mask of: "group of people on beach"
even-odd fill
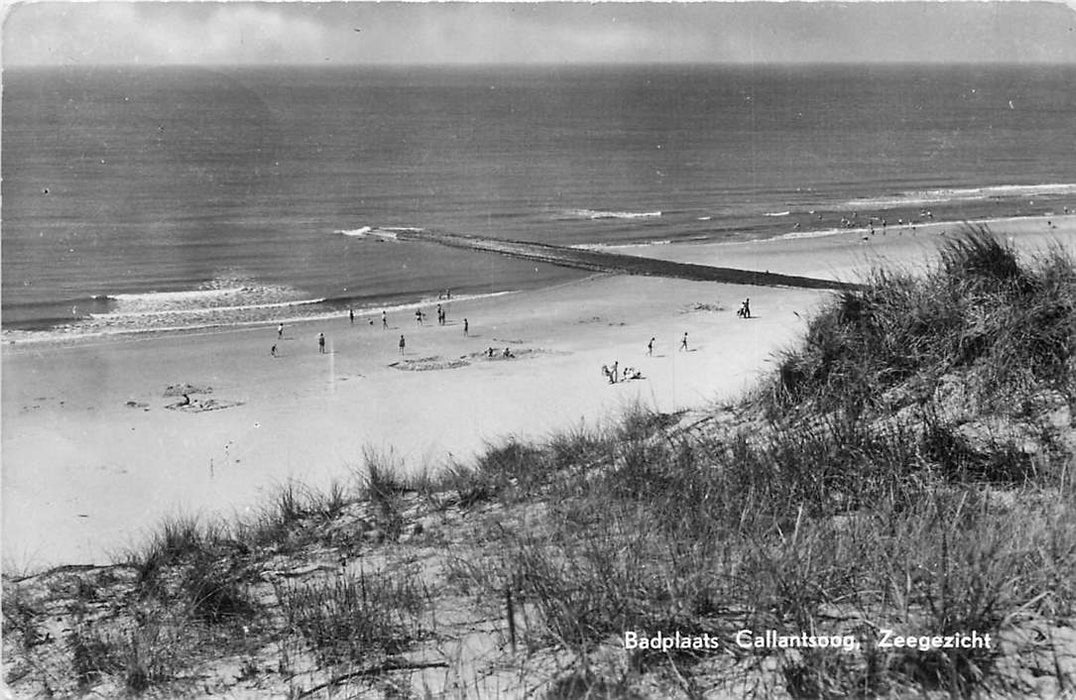
[[[839,221],[841,228],[850,229],[862,228],[864,218],[866,222],[866,227],[870,236],[874,236],[876,232],[876,224],[880,226],[883,236],[887,231],[889,222],[885,217],[877,216],[867,216],[862,219],[857,211],[853,211],[850,215],[842,216]],[[934,221],[934,216],[932,210],[920,207],[917,218],[910,218],[906,220],[902,217],[897,218],[897,225],[901,227],[909,226],[914,233],[918,224],[924,222],[929,223]],[[823,214],[811,210],[807,213],[815,216],[818,223],[824,220]],[[793,230],[798,231],[802,228],[802,224],[798,222],[793,225]]]
[[[624,367],[622,376],[619,372],[619,361],[615,361],[610,365],[602,365],[601,370],[603,375],[608,379],[610,384],[616,383],[630,379],[642,379],[642,373],[637,369],[630,367]],[[745,298],[736,312],[737,316],[744,319],[751,319],[750,298]],[[685,331],[681,337],[678,351],[685,352],[690,352],[688,339],[690,335]],[[656,337],[651,337],[646,346],[646,355],[652,358],[656,341]]]
[[[610,383],[642,378],[642,372],[632,367],[625,367],[621,377],[618,360],[614,362],[611,368],[607,365],[602,365],[602,374],[608,378]],[[750,298],[745,298],[736,313],[741,319],[751,319]],[[437,304],[436,311],[439,325],[443,326],[447,324],[447,313],[442,304]],[[326,354],[326,337],[323,331],[317,334],[318,354]],[[688,332],[683,332],[678,351],[689,352]],[[399,354],[406,354],[406,337],[401,333],[398,343]],[[647,356],[653,356],[656,337],[651,337],[647,344]],[[387,312],[382,310],[381,314],[382,330],[389,329]],[[277,340],[284,340],[284,324],[280,322],[277,326]],[[469,336],[470,325],[468,318],[463,318],[463,335]],[[425,315],[421,309],[416,309],[415,314],[416,320],[421,326]],[[510,348],[506,347],[501,354],[502,359],[514,358]],[[277,344],[272,344],[270,351],[271,357],[278,357]],[[486,353],[488,358],[494,358],[496,354],[494,347],[489,347]],[[349,308],[348,313],[349,322],[353,325],[355,317],[354,310]],[[443,294],[450,298],[450,292],[446,290]],[[373,318],[369,322],[373,326]]]
[[[442,304],[437,304],[436,310],[439,326],[447,325],[447,311]],[[326,354],[326,337],[324,332],[319,332],[316,336],[319,354]],[[389,324],[387,311],[381,310],[381,324],[382,330],[389,330]],[[284,340],[284,323],[280,322],[276,328],[278,341]],[[422,325],[426,314],[420,309],[416,309],[415,314],[416,322]],[[469,319],[465,317],[462,321],[463,334],[469,337],[470,327]],[[406,346],[406,338],[401,334],[398,344],[400,354],[404,354]],[[278,344],[274,343],[270,349],[270,356],[279,358],[278,349]],[[348,320],[352,326],[355,322],[355,311],[349,307],[348,312]],[[451,298],[451,293],[448,289],[439,294],[439,298]],[[369,321],[370,326],[375,325],[372,317]],[[509,353],[507,347],[504,352]]]
[[[611,367],[607,365],[602,365],[602,374],[607,377],[610,384],[636,379],[643,379],[642,372],[635,368],[627,366],[623,368],[621,375],[618,361],[614,361]]]

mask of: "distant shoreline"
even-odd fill
[[[246,318],[168,325],[167,314],[161,313],[162,323],[154,327],[122,327],[122,321],[103,314],[100,322],[61,323],[34,330],[4,328],[0,345],[7,347],[21,346],[66,345],[145,336],[200,334],[259,327],[283,322],[288,324],[327,321],[348,313],[340,300],[324,299],[299,299],[276,306],[309,308],[313,312],[306,315],[277,315],[272,306],[231,309],[195,309],[189,313],[207,316],[229,312],[246,314]],[[619,253],[629,256],[647,256],[657,248],[655,260],[667,260],[690,265],[691,251],[707,246],[779,245],[788,241],[826,239],[844,236],[858,236],[865,239],[870,229],[863,227],[810,230],[756,239],[729,241],[662,241],[626,244],[583,244],[565,247],[551,246],[553,250],[573,251],[603,253]],[[956,221],[932,221],[889,225],[884,232],[876,227],[874,237],[879,238],[911,232],[933,233],[939,229],[959,228],[966,225],[983,226],[1032,225],[1036,222],[1060,221],[1075,214],[995,217]],[[367,319],[385,310],[393,313],[431,306],[441,301],[429,297],[418,300],[399,302],[390,305],[353,306],[356,317]],[[410,238],[425,242],[434,234],[466,241],[474,237],[455,233],[429,234],[422,232],[403,237],[403,245]],[[466,294],[457,296],[453,302],[519,293],[526,290],[504,290],[485,294]],[[595,274],[622,274],[623,270],[602,268],[599,260],[592,266],[566,265],[586,269]],[[748,278],[728,269],[724,281],[731,283],[747,282]],[[707,277],[690,277],[691,270],[681,275],[675,270],[667,271],[655,270],[654,274],[702,279]],[[767,280],[755,280],[752,284],[788,284],[774,276]],[[745,268],[741,272],[771,274],[768,268],[757,269]],[[561,264],[551,257],[531,258],[555,265]],[[488,239],[491,244],[503,243],[506,247],[513,242]],[[472,247],[477,254],[502,250],[485,251]],[[537,249],[541,244],[522,243]]]

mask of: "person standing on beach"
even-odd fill
[[[270,351],[270,355],[273,357],[277,357],[277,345],[273,344]]]
[[[463,332],[466,337],[469,333],[469,323],[467,318],[463,318]]]
[[[688,351],[688,334],[686,331],[683,335],[679,349],[681,351]]]
[[[404,335],[401,335],[399,341],[398,345],[400,355],[404,354],[405,350],[405,344],[406,346]]]
[[[319,332],[318,336],[319,354],[325,354],[325,338],[323,333]]]
[[[386,311],[383,310],[381,315],[382,325],[383,330],[387,330],[388,328],[387,316]]]
[[[282,339],[283,337],[284,327],[284,323],[280,323],[277,328],[278,334],[278,339]]]
[[[349,309],[349,318],[351,325],[353,325],[355,320],[354,312],[353,309]]]
[[[647,346],[648,350],[648,356],[652,356],[655,339],[653,336],[649,341]]]

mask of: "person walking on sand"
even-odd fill
[[[383,310],[381,314],[382,326],[383,330],[387,330],[388,328],[387,316],[386,311]]]
[[[686,331],[683,335],[679,349],[681,351],[688,351],[688,334]]]
[[[278,340],[283,338],[284,327],[284,323],[279,323],[277,328],[278,336]]]
[[[319,332],[318,337],[319,354],[325,354],[325,338],[323,333]]]
[[[277,345],[273,344],[270,351],[270,355],[273,357],[277,357]]]
[[[745,298],[743,304],[744,318],[749,319],[751,318],[750,302],[750,298]]]
[[[404,354],[405,350],[405,344],[406,346],[404,335],[401,335],[399,341],[398,345],[400,355]]]
[[[353,309],[349,309],[349,316],[350,324],[353,325],[355,320],[355,317]]]
[[[463,332],[466,337],[469,333],[469,323],[467,318],[463,318]]]
[[[647,345],[648,352],[648,356],[652,356],[655,339],[653,336],[649,341]]]

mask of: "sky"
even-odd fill
[[[1076,5],[1035,2],[845,2],[539,3],[245,2],[40,2],[6,3],[0,58],[5,67],[19,65],[170,64],[193,65],[310,64],[320,65],[395,64],[749,63],[1031,62],[1076,64]]]

